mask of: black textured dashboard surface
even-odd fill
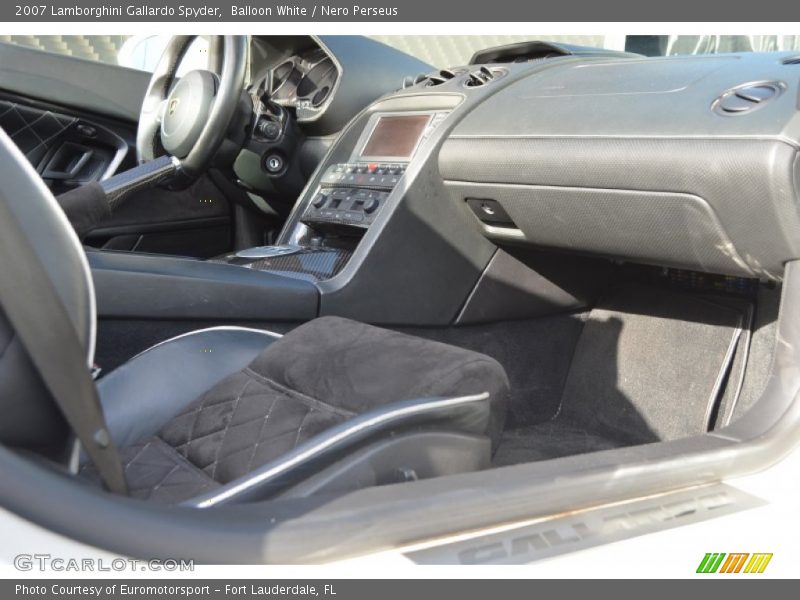
[[[497,200],[518,225],[516,241],[714,272],[779,279],[786,261],[800,257],[800,215],[798,205],[800,114],[798,107],[800,68],[783,63],[784,53],[705,57],[610,60],[566,64],[521,79],[481,103],[455,127],[439,153],[439,169],[456,203],[471,197]],[[776,81],[784,92],[756,110],[725,116],[713,109],[715,101],[733,87],[758,81]],[[485,233],[502,240],[503,230]]]

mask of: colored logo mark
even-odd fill
[[[771,553],[706,553],[696,570],[697,573],[763,573],[774,555]]]

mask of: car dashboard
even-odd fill
[[[294,109],[298,122],[304,122],[312,119],[324,111],[339,82],[340,71],[333,58],[320,47],[300,50],[276,65],[269,67],[266,75],[256,82],[258,89],[267,94],[275,102],[285,107]]]
[[[612,261],[764,281],[781,281],[784,263],[800,257],[800,214],[798,210],[800,127],[797,57],[784,52],[657,58],[536,43],[521,50],[479,53],[470,64],[415,75],[407,70],[402,86],[373,100],[344,124],[302,190],[273,249],[223,259],[252,269],[272,271],[313,281],[321,292],[321,311],[389,322],[439,323],[463,320],[477,277],[485,277],[498,248],[570,253]],[[334,53],[339,68],[338,90],[319,105],[322,113],[311,124],[327,123],[348,86],[348,61]],[[284,57],[273,64],[268,80],[286,86],[286,73],[300,91],[304,77],[289,70],[298,60]],[[430,289],[440,290],[442,280],[449,283],[430,304]],[[304,97],[301,92],[287,92],[287,99]],[[413,281],[395,274],[414,273]]]

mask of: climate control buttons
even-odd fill
[[[336,187],[323,189],[315,195],[302,217],[303,222],[317,226],[344,225],[362,227],[368,227],[389,195],[389,191],[374,190],[355,188]]]

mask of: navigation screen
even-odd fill
[[[413,115],[409,116],[384,116],[380,117],[362,152],[362,157],[400,158],[410,158],[422,134],[430,119],[430,115]]]

